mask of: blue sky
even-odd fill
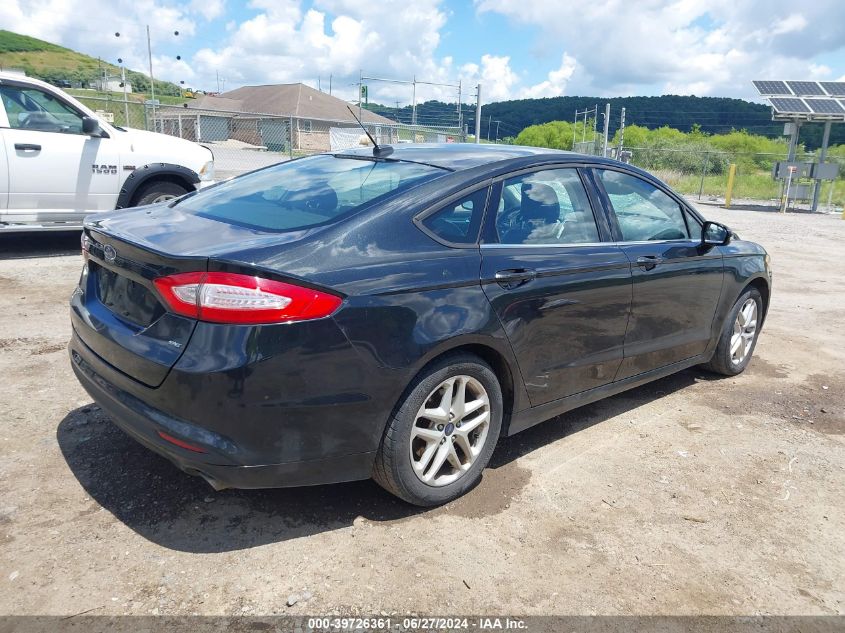
[[[754,98],[751,78],[845,79],[845,1],[829,0],[806,3],[780,0],[609,0],[578,5],[544,0],[432,0],[364,2],[360,0],[86,0],[5,0],[0,6],[0,27],[40,37],[113,62],[120,56],[133,68],[146,69],[145,23],[151,24],[155,76],[210,90],[216,89],[218,73],[228,89],[247,84],[304,82],[327,89],[330,74],[334,93],[352,99],[359,72],[373,76],[463,84],[465,96],[480,81],[485,101],[567,94],[596,96],[676,94]],[[371,100],[408,103],[412,96],[407,86],[370,83]],[[454,89],[418,86],[418,98],[455,99]]]

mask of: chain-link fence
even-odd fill
[[[773,179],[773,169],[776,162],[786,160],[786,154],[776,154],[704,151],[697,149],[636,148],[626,147],[624,159],[634,165],[649,171],[680,192],[695,199],[706,200],[722,200],[727,192],[730,164],[736,165],[732,195],[733,200],[754,204],[776,206],[780,203],[783,193],[784,181]],[[819,209],[842,207],[845,203],[845,158],[829,155],[824,162],[839,163],[839,174],[838,179],[823,181],[819,197]],[[809,185],[795,189],[805,193],[806,197],[795,198],[795,206],[810,204],[812,198],[814,181],[807,179],[795,179],[790,185]],[[818,156],[803,152],[794,158],[797,162],[818,160]]]
[[[154,131],[201,143],[211,148],[215,156],[215,171],[219,180],[299,156],[353,148],[371,144],[366,134],[357,123],[351,120],[335,120],[298,116],[192,108],[179,105],[159,105],[154,108],[143,103],[95,97],[76,97],[115,125]],[[466,131],[456,127],[421,124],[415,125],[402,124],[380,116],[378,122],[367,120],[363,124],[378,144],[453,142],[466,141]]]

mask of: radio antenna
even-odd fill
[[[384,157],[389,155],[393,152],[393,148],[389,145],[381,146],[377,143],[373,137],[361,121],[355,114],[351,107],[347,105],[347,109],[365,133],[374,146],[373,153],[374,157]]]

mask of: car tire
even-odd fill
[[[501,429],[503,404],[501,387],[493,370],[481,358],[468,354],[447,355],[426,368],[409,386],[387,425],[375,460],[373,479],[389,492],[411,504],[424,507],[441,505],[460,497],[477,484],[495,448]],[[449,415],[445,415],[445,401],[449,399]],[[453,391],[448,392],[450,380]],[[436,418],[428,415],[436,411]],[[464,415],[459,412],[471,409]]]
[[[739,297],[724,322],[717,346],[712,359],[702,367],[710,371],[727,376],[734,376],[744,371],[751,359],[759,335],[763,312],[763,303],[761,293],[755,288],[749,288]],[[740,345],[738,349],[733,346]]]
[[[169,181],[158,180],[142,185],[134,197],[132,206],[142,206],[172,199],[179,197],[187,193],[188,189],[176,183]]]

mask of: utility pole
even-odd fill
[[[125,70],[125,65],[121,64],[121,82],[123,89],[124,103],[124,107],[125,123],[126,127],[130,127],[129,117],[128,102],[126,81]]]
[[[332,79],[333,75],[331,74],[330,73],[329,82],[329,93],[330,97],[332,93]]]
[[[572,150],[574,150],[576,145],[576,137],[577,127],[579,112],[576,110],[574,119],[573,132]]]
[[[624,106],[621,111],[621,117],[619,135],[619,141],[617,153],[617,160],[622,160],[622,156],[621,156],[624,143],[625,114],[626,110]]]
[[[416,79],[414,75],[412,86],[412,125],[416,125],[417,120],[416,97]]]
[[[584,114],[584,124],[582,130],[582,144],[585,142],[586,138],[586,134],[587,118],[588,110],[585,109]]]
[[[488,141],[489,143],[490,137],[490,131],[492,124],[492,115],[490,115],[488,119],[487,142]]]
[[[462,93],[462,80],[459,80],[458,87],[458,101],[457,108],[458,124],[458,128],[462,130],[463,128],[462,103],[461,105]]]
[[[477,93],[475,119],[475,143],[480,143],[481,110],[481,86],[480,82],[477,86]]]
[[[148,55],[150,79],[151,101],[152,111],[153,131],[156,131],[155,93],[151,47],[150,30],[148,23],[146,26],[146,30],[148,49]]]
[[[610,103],[607,103],[605,107],[604,117],[603,140],[603,157],[607,157],[608,143],[609,127],[609,123],[611,107]]]
[[[497,125],[495,138],[495,142],[498,143],[499,135],[499,125],[501,122],[500,120],[496,120]]]

